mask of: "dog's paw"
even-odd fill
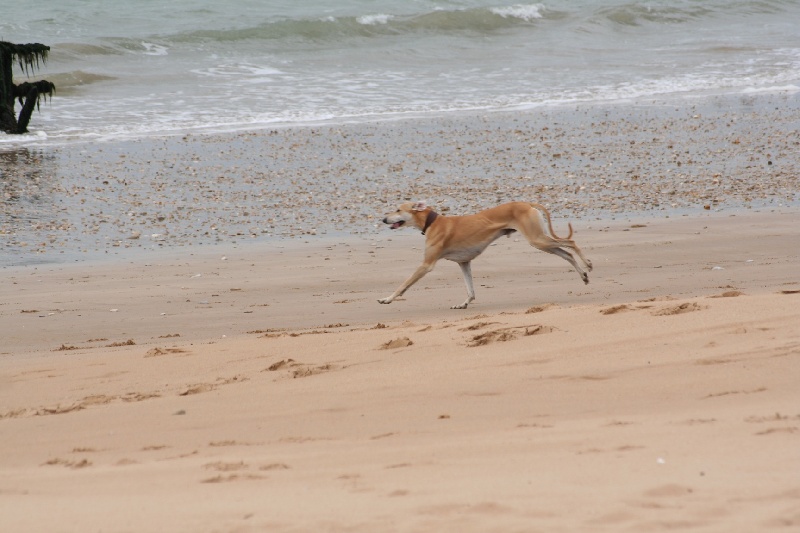
[[[461,305],[457,305],[451,306],[451,309],[467,309],[468,304],[459,304]]]
[[[382,299],[378,299],[377,301],[382,304],[389,304],[393,301],[389,298],[384,298]]]

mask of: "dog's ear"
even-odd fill
[[[423,211],[428,207],[426,202],[424,201],[417,201],[419,202],[415,202],[412,206],[412,210],[415,211]]]

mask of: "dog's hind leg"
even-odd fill
[[[580,266],[571,253],[563,248],[575,249],[586,265],[589,270],[592,270],[591,263],[584,259],[577,248],[572,242],[563,242],[567,239],[555,239],[542,233],[536,235],[530,236],[530,234],[526,233],[530,245],[540,250],[557,256],[569,262],[579,274],[582,280],[585,284],[589,283],[588,273]]]
[[[588,271],[593,271],[593,266],[590,260],[585,257],[578,246],[576,245],[574,241],[570,239],[565,242],[559,242],[559,245],[570,249],[578,256],[585,266]],[[561,241],[561,239],[558,240]]]
[[[558,247],[537,247],[541,250],[558,256],[569,262],[579,274],[582,280],[585,284],[589,283],[588,273],[583,269],[582,269],[570,252]],[[588,268],[591,270],[591,265],[589,262]]]
[[[467,291],[467,299],[460,305],[455,305],[450,308],[452,309],[466,309],[469,304],[475,299],[475,294],[471,270],[471,262],[458,262],[461,269],[464,279]]]
[[[566,248],[573,251],[580,259],[588,271],[592,271],[593,267],[592,262],[585,257],[580,249],[572,238],[573,232],[571,224],[569,226],[569,235],[565,238],[558,237],[553,230],[551,218],[549,211],[543,206],[539,204],[532,203],[531,206],[538,216],[536,216],[531,219],[527,219],[528,224],[524,224],[523,231],[530,244],[542,250],[547,251],[551,248],[558,247]],[[560,254],[556,254],[566,259],[574,265],[573,260],[568,259]],[[535,222],[538,218],[538,225]],[[576,266],[579,272],[582,271]]]
[[[588,284],[589,280],[587,271],[579,265],[574,256],[567,250],[572,250],[577,255],[588,270],[592,271],[592,264],[583,254],[571,237],[573,233],[571,225],[569,226],[570,232],[568,237],[564,238],[559,237],[554,233],[550,219],[549,213],[544,207],[537,204],[531,204],[533,216],[523,218],[519,227],[531,246],[543,251],[556,255],[569,262],[579,274],[584,283]]]

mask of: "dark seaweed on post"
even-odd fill
[[[55,92],[55,84],[45,80],[13,84],[12,68],[15,61],[26,74],[30,74],[46,62],[50,47],[39,43],[21,44],[16,44],[0,41],[0,130],[14,134],[26,133],[34,107],[38,109],[40,98],[50,96]],[[15,116],[15,100],[18,100],[22,107],[19,116]]]

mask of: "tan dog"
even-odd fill
[[[465,309],[475,298],[470,262],[479,255],[493,242],[500,237],[518,231],[524,235],[532,246],[565,259],[576,269],[584,283],[589,283],[588,273],[582,269],[568,250],[575,252],[589,271],[593,270],[591,262],[585,258],[571,237],[573,233],[571,224],[568,238],[559,238],[554,234],[548,210],[542,205],[524,202],[510,202],[472,215],[447,217],[439,215],[423,202],[408,202],[399,206],[397,211],[386,216],[382,221],[395,229],[410,224],[421,230],[426,239],[423,263],[393,294],[377,301],[383,304],[388,304],[405,293],[409,288],[431,270],[439,259],[447,259],[457,262],[461,268],[466,285],[468,297],[463,304],[450,307],[454,309]]]

